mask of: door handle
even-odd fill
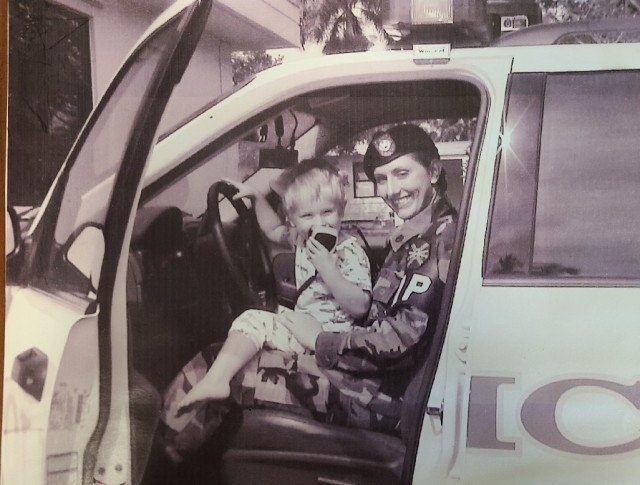
[[[443,408],[444,406],[442,402],[439,406],[427,406],[427,410],[426,411],[427,415],[432,416],[439,417],[440,423],[442,426],[443,422]]]
[[[39,401],[41,400],[47,373],[48,361],[48,357],[39,348],[33,347],[18,355],[14,360],[11,376],[14,381],[26,392]]]

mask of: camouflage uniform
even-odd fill
[[[399,425],[402,395],[416,368],[433,325],[427,323],[437,318],[455,233],[455,211],[445,197],[438,197],[431,205],[397,229],[390,238],[390,250],[373,290],[373,302],[366,322],[346,332],[321,332],[316,342],[315,354],[298,354],[290,352],[263,350],[233,379],[231,399],[225,403],[211,403],[176,419],[174,411],[176,405],[198,380],[203,377],[214,358],[213,347],[205,349],[187,365],[165,393],[162,416],[164,440],[168,448],[184,455],[198,448],[218,427],[230,406],[287,408],[299,414],[303,413],[325,422],[395,433],[399,433]]]

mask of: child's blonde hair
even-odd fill
[[[290,218],[302,207],[312,206],[321,196],[326,196],[336,204],[340,218],[344,215],[346,200],[345,188],[338,170],[328,162],[322,159],[315,158],[305,160],[284,172],[277,181],[275,189],[282,197],[285,214]]]

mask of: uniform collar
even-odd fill
[[[393,231],[389,240],[391,247],[394,252],[398,251],[403,244],[416,236],[423,234],[428,229],[432,222],[432,211],[433,203],[432,203],[415,216],[407,220],[400,226]]]

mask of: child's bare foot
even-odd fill
[[[230,387],[228,382],[208,382],[206,378],[205,378],[193,387],[185,396],[177,406],[176,416],[180,416],[185,413],[190,411],[199,405],[211,401],[215,401],[227,399],[230,394]]]

